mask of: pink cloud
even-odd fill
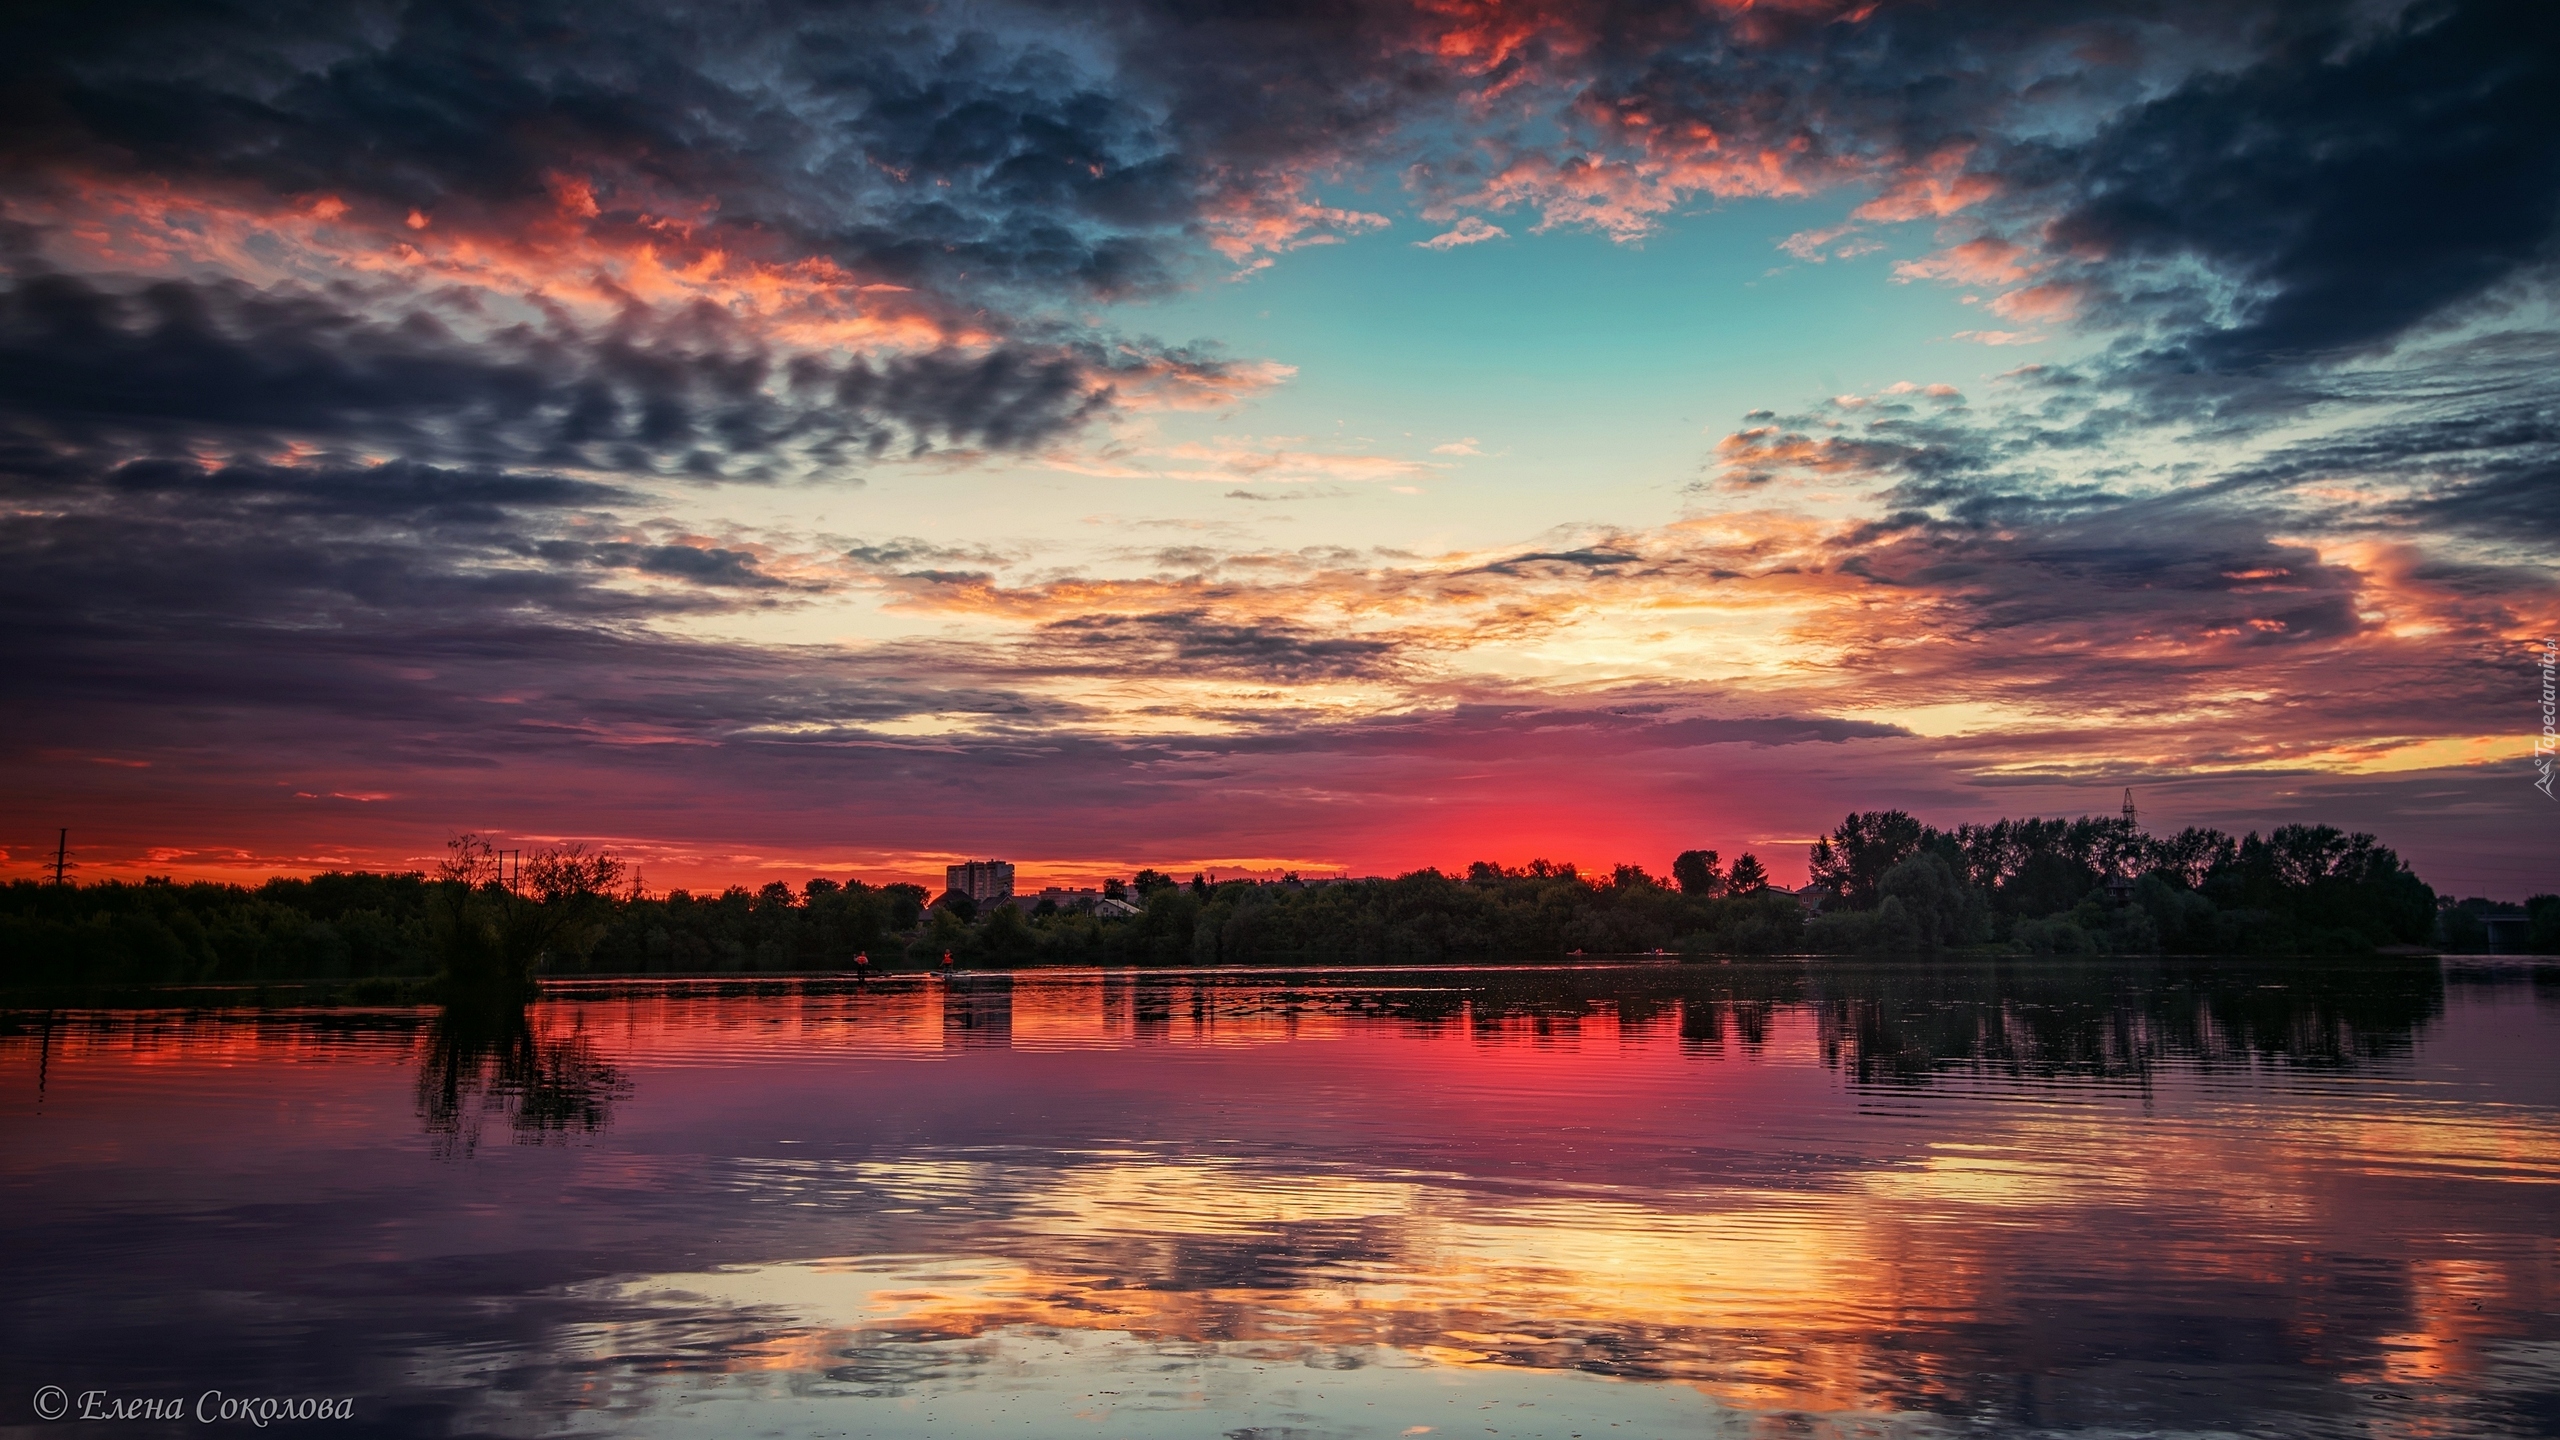
[[[1451,230],[1422,241],[1413,242],[1418,249],[1445,250],[1482,243],[1507,237],[1507,231],[1476,216],[1465,216]]]
[[[2033,322],[2056,322],[2068,320],[2076,314],[2081,296],[2081,287],[2068,282],[2056,281],[2033,286],[1996,297],[1989,305],[1992,310],[2005,318]]]
[[[2023,261],[2027,253],[2022,247],[1998,237],[1988,235],[1944,249],[1917,260],[1898,262],[1892,269],[1898,283],[1927,279],[1972,286],[1997,287],[2015,284],[2031,275],[2039,266]]]
[[[1893,174],[1882,192],[1852,211],[1852,219],[1888,223],[1949,216],[2000,194],[2001,186],[1996,176],[1964,169],[1973,147],[1957,145],[1938,152]]]

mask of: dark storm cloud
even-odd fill
[[[2103,113],[2137,98],[2164,73],[2248,50],[2259,32],[2287,23],[2260,10],[2200,3],[2063,4],[2044,0],[1996,0],[1974,5],[1810,5],[1729,10],[1627,4],[1588,7],[1595,56],[1584,104],[1597,116],[1643,115],[1643,129],[1673,136],[1693,126],[1719,137],[1726,150],[1769,146],[1799,166],[1926,157],[1948,146],[1988,140],[2030,109],[2058,115]],[[2292,6],[2303,16],[2337,14],[2344,4]]]
[[[0,663],[15,696],[43,719],[12,736],[16,756],[51,746],[175,745],[240,724],[281,754],[358,737],[384,759],[470,764],[489,752],[603,743],[711,740],[760,725],[852,725],[952,703],[949,685],[903,685],[876,673],[832,673],[797,650],[690,641],[651,633],[649,622],[778,603],[810,584],[774,576],[757,556],[732,548],[586,538],[575,532],[615,490],[547,477],[430,469],[405,462],[370,468],[231,466],[186,482],[167,463],[143,462],[22,502],[0,521]],[[1027,707],[989,687],[976,703]]]
[[[194,460],[151,458],[124,463],[98,479],[93,489],[125,515],[184,514],[192,522],[252,521],[269,524],[282,517],[315,517],[346,521],[397,521],[428,528],[501,526],[518,514],[604,507],[638,498],[630,491],[613,485],[546,474],[439,468],[404,460],[370,465],[281,465],[239,460],[210,470]],[[11,485],[22,498],[40,501],[61,498],[56,486],[40,483]]]
[[[556,468],[737,480],[851,471],[893,455],[1037,449],[1126,404],[1216,405],[1270,381],[1204,350],[1116,337],[1048,313],[1054,303],[1165,289],[1201,263],[1205,240],[1287,244],[1321,217],[1255,231],[1269,209],[1290,210],[1302,159],[1335,150],[1351,118],[1384,102],[1350,76],[1371,49],[1316,63],[1315,39],[1358,30],[1357,19],[1262,25],[1264,44],[1213,63],[1190,50],[1225,45],[1255,22],[1132,11],[1108,23],[1025,8],[986,11],[971,22],[884,6],[572,4],[45,6],[23,13],[0,57],[0,180],[14,196],[0,309],[0,408],[37,450],[69,451],[91,470],[152,453],[380,455],[484,469]],[[1295,96],[1247,99],[1256,75],[1305,88]]]
[[[1383,675],[1403,669],[1397,654],[1402,647],[1392,639],[1326,637],[1276,617],[1249,623],[1189,611],[1082,616],[1051,622],[1040,627],[1041,648],[1056,664],[1077,662],[1142,673],[1211,675],[1294,683]]]
[[[227,388],[250,410],[282,375],[309,378],[310,405],[378,411],[391,381],[467,419],[543,420],[547,441],[605,463],[706,470],[767,445],[801,444],[818,460],[858,459],[916,443],[1015,449],[1059,436],[1115,403],[1112,347],[1039,339],[1028,316],[1053,300],[1158,291],[1195,273],[1205,244],[1278,249],[1342,222],[1309,203],[1308,177],[1353,160],[1404,165],[1426,198],[1462,196],[1508,159],[1549,148],[1549,178],[1494,197],[1607,229],[1620,198],[1569,195],[1577,145],[1678,173],[1760,164],[1761,176],[1662,183],[1779,192],[1872,182],[1879,223],[1974,211],[2040,230],[2055,296],[2146,327],[2143,371],[2246,370],[2386,341],[2547,260],[2560,182],[2551,12],[2521,3],[2243,7],[2151,0],[2099,8],[2045,3],[1682,11],[1616,4],[1547,6],[1533,16],[1384,4],[1292,7],[994,7],[957,18],[883,6],[592,6],[562,1],[512,6],[56,8],[38,11],[8,67],[9,168],[31,195],[96,172],[289,197],[336,196],[395,237],[403,221],[507,237],[568,214],[586,245],[644,245],[677,231],[762,263],[824,258],[857,282],[896,283],[1014,337],[988,354],[948,351],[810,376],[738,337],[508,336],[454,342],[423,309],[368,330],[236,299],[195,301],[278,348]],[[1491,122],[1465,101],[1515,93],[1539,123]],[[766,377],[845,412],[825,415],[753,390]],[[555,373],[547,389],[514,383],[528,366]],[[94,383],[65,404],[114,404]],[[275,328],[309,327],[302,354]],[[2173,260],[2212,271],[2201,288]]]
[[[0,397],[18,413],[47,418],[73,439],[97,425],[120,422],[157,429],[201,425],[343,435],[390,422],[438,418],[505,422],[533,407],[531,397],[547,387],[543,366],[561,357],[542,348],[520,348],[512,363],[465,348],[436,318],[422,311],[391,326],[368,322],[311,298],[270,296],[237,284],[156,283],[121,296],[68,276],[36,275],[0,291]]]
[[[1516,578],[1534,574],[1552,576],[1579,572],[1598,575],[1615,574],[1643,565],[1643,557],[1633,553],[1601,547],[1587,547],[1568,551],[1532,551],[1506,557],[1460,573],[1464,575],[1489,575]]]
[[[399,461],[370,467],[230,465],[207,471],[183,462],[143,461],[122,466],[82,487],[19,491],[17,506],[0,523],[0,554],[7,558],[0,594],[26,628],[76,630],[101,615],[219,617],[228,625],[278,627],[279,639],[339,615],[422,614],[444,617],[524,609],[611,623],[728,603],[680,591],[608,592],[562,566],[523,562],[527,532],[555,529],[570,516],[620,494],[606,487],[548,477],[440,470]]]
[[[1394,114],[1426,71],[1417,59],[1391,74],[1381,31],[1412,32],[1396,7],[1308,6],[1283,15],[1137,6],[1099,14],[1031,5],[987,8],[963,19],[892,5],[602,5],[563,0],[522,5],[53,7],[27,27],[9,74],[9,116],[20,161],[200,176],[278,194],[330,192],[395,216],[414,207],[471,221],[550,204],[572,182],[607,227],[652,213],[699,215],[714,196],[718,225],[833,259],[867,278],[948,289],[999,286],[1108,296],[1161,288],[1190,267],[1205,218],[1254,199],[1312,152],[1330,152]]]
[[[1691,13],[1637,6],[1576,7],[1585,51],[1569,61],[1521,44],[1511,66],[1572,84],[1575,136],[1657,177],[1717,193],[1794,193],[1848,182],[1877,190],[1839,234],[1898,221],[1941,220],[2016,258],[2005,280],[1950,266],[1939,276],[2002,291],[1992,308],[2030,324],[2091,323],[2129,330],[2115,377],[2164,388],[2164,402],[2202,409],[2246,403],[2289,410],[2324,398],[2319,389],[2231,394],[2181,377],[2274,374],[2387,346],[2518,284],[2546,284],[2560,226],[2560,12],[2528,0],[2476,0],[2235,6],[2162,0],[2094,6],[2027,3],[1805,7]],[[1652,220],[1667,199],[1604,191],[1552,144],[1551,174],[1517,191],[1487,191],[1495,204],[1564,200],[1578,221],[1616,230]],[[1433,184],[1460,201],[1488,165],[1461,161]],[[1803,259],[1827,258],[1828,238],[1789,243]]]
[[[2395,365],[2338,367],[2311,385],[2326,408],[2290,441],[2243,446],[2195,434],[2102,358],[2078,372],[2045,366],[1991,386],[1979,408],[1930,414],[1882,397],[1843,396],[1796,416],[1757,413],[1719,449],[1724,481],[1692,492],[1725,502],[1845,488],[1867,495],[1864,517],[1830,530],[1801,563],[1807,572],[1861,582],[1813,628],[1875,704],[2010,704],[2031,715],[2107,717],[2107,736],[2033,742],[2006,727],[1949,749],[2012,770],[2049,744],[2032,769],[2058,774],[2149,726],[2179,765],[2265,766],[2299,750],[2303,707],[2316,697],[2319,727],[2381,748],[2458,728],[2511,702],[2514,637],[2539,632],[2560,591],[2544,563],[2560,456],[2560,406],[2545,338],[2524,330],[2446,336]],[[1719,559],[1663,558],[1672,574]]]
[[[1742,6],[1666,6],[1633,1],[1549,6],[1533,12],[1487,6],[1442,36],[1443,48],[1480,67],[1479,84],[1503,92],[1560,91],[1552,108],[1432,152],[1416,175],[1425,193],[1454,208],[1539,206],[1548,223],[1581,224],[1633,239],[1705,197],[1809,194],[1845,184],[1875,187],[1845,228],[1798,237],[1787,246],[1803,260],[1831,259],[1830,244],[1856,229],[1962,213],[2014,188],[2011,150],[2083,140],[2104,117],[2158,95],[2198,68],[2230,68],[2364,6],[2349,0],[2251,7],[2192,0],[2135,0],[2099,5],[2010,0],[1965,5],[1836,3]],[[1531,107],[1505,103],[1494,115],[1517,116]]]
[[[1312,749],[1347,755],[1427,754],[1454,763],[1497,758],[1522,762],[1565,760],[1597,750],[1618,755],[1717,745],[1792,746],[1908,736],[1909,730],[1888,723],[1813,715],[1782,714],[1704,716],[1694,713],[1695,695],[1681,695],[1655,705],[1621,695],[1604,707],[1576,708],[1531,701],[1479,700],[1422,715],[1377,717],[1301,733],[1277,733],[1240,741],[1238,750],[1286,754]]]
[[[0,464],[0,614],[0,664],[17,696],[46,713],[56,738],[161,733],[184,714],[247,710],[274,716],[281,744],[305,727],[410,721],[432,729],[454,705],[471,710],[518,684],[574,683],[599,654],[628,654],[636,632],[655,620],[771,604],[803,587],[766,574],[755,557],[730,549],[587,537],[579,532],[616,529],[611,509],[636,497],[616,487],[549,475],[424,466],[414,462],[203,465],[192,460],[142,459],[101,472],[59,462],[36,474]],[[429,703],[391,673],[420,666],[458,682]],[[0,454],[52,453],[21,442]],[[13,741],[20,755],[39,739],[32,731]]]
[[[2287,444],[2230,473],[2222,483],[2235,499],[2253,504],[2309,486],[2331,495],[2349,489],[2354,499],[2291,500],[2296,510],[2325,527],[2343,530],[2376,527],[2431,536],[2459,535],[2490,550],[2549,549],[2560,529],[2560,381],[2549,347],[2530,343],[2542,337],[2505,336],[2496,344],[2470,347],[2421,371],[2416,395],[2382,394],[2392,405],[2379,421],[2336,426],[2327,434]]]
[[[755,475],[782,462],[838,461],[939,445],[1016,450],[1058,437],[1109,404],[1118,381],[1174,374],[1215,383],[1225,372],[1220,361],[1188,352],[1114,355],[1093,342],[1034,343],[830,361],[804,355],[781,363],[755,333],[708,306],[589,329],[562,318],[466,337],[423,303],[392,319],[374,319],[311,295],[264,292],[233,282],[154,282],[120,293],[68,275],[33,275],[0,290],[0,411],[73,444],[308,441],[392,446],[413,458]]]
[[[2094,386],[2072,371],[2036,366],[2036,373],[2013,375],[1995,407],[1979,411],[1961,404],[1918,404],[1894,394],[1836,397],[1809,411],[1782,416],[1766,410],[1750,412],[1744,428],[1725,435],[1691,493],[1749,492],[1783,480],[1811,478],[1883,482],[1881,523],[1892,523],[1893,511],[1922,506],[1962,514],[1992,502],[2034,494],[2046,500],[2110,494],[2092,479],[2127,463],[2111,456],[2158,419],[2113,386]]]
[[[1933,633],[1985,645],[1966,662],[1996,666],[2009,658],[2053,667],[2051,656],[2030,660],[2036,644],[2082,647],[2151,634],[2184,640],[2219,635],[2245,645],[2296,645],[2341,639],[2360,629],[2356,601],[2362,578],[2350,568],[2323,562],[2312,547],[2273,541],[2254,523],[2168,498],[2063,507],[2047,505],[2018,503],[2009,517],[1972,524],[1944,524],[1916,517],[1875,525],[1852,539],[1837,568],[1880,585],[1925,592],[1933,598]]]
[[[716,196],[724,219],[743,228],[774,227],[879,277],[914,281],[976,268],[982,275],[1121,288],[1155,268],[1130,238],[1084,227],[1069,166],[1079,160],[1122,171],[1150,157],[1145,119],[1075,78],[1054,51],[938,32],[891,8],[589,6],[570,4],[291,8],[258,6],[158,15],[145,22],[106,6],[58,24],[49,52],[25,53],[18,115],[29,142],[71,159],[242,182],[276,194],[329,191],[391,209],[450,207],[483,217],[546,202],[563,177],[585,185],[607,219]]]
[[[2560,490],[2560,347],[2548,332],[2509,327],[2403,348],[2393,364],[2333,368],[2289,388],[2296,410],[2317,407],[2321,422],[2311,434],[2256,449],[2220,448],[2229,428],[2199,410],[2163,403],[2163,389],[2103,356],[2084,367],[2032,366],[2003,379],[1988,406],[1924,410],[1892,397],[1841,397],[1797,415],[1754,412],[1720,443],[1709,471],[1689,489],[1703,498],[1746,494],[1784,483],[1846,482],[1869,490],[1873,512],[1844,533],[1852,546],[1928,524],[2032,536],[2050,527],[2077,528],[2093,515],[2154,516],[2126,532],[2129,545],[2148,535],[2219,537],[2245,532],[2347,537],[2378,532],[2413,541],[2454,541],[2482,573],[2500,573],[2517,552],[2548,543],[2560,525],[2548,498]]]
[[[902,537],[888,541],[854,546],[844,552],[847,558],[868,569],[884,572],[892,572],[921,564],[942,564],[959,563],[983,566],[1001,565],[1016,557],[982,546],[955,546],[912,537]]]
[[[2379,35],[2332,24],[2287,36],[2272,54],[2234,73],[2203,75],[2115,120],[2090,144],[2056,156],[2066,206],[2047,234],[2052,251],[2100,254],[2112,269],[2135,269],[2111,282],[2113,304],[2165,317],[2172,328],[2155,363],[2234,370],[2325,359],[2388,342],[2551,261],[2560,220],[2560,11],[2526,0],[2415,4]],[[2220,301],[2137,267],[2176,258],[2201,261],[2237,293]]]
[[[789,589],[791,583],[761,571],[759,558],[749,552],[719,547],[608,542],[548,541],[528,548],[542,559],[553,562],[582,562],[606,569],[620,569],[707,586],[758,589]]]
[[[214,717],[251,715],[288,754],[317,738],[362,729],[385,755],[445,749],[448,731],[525,723],[536,712],[500,701],[511,694],[611,692],[631,664],[699,662],[692,646],[640,644],[635,634],[652,621],[761,604],[785,587],[744,554],[720,548],[556,538],[638,497],[616,487],[550,475],[424,466],[416,463],[283,465],[140,459],[100,473],[61,463],[33,477],[16,465],[0,466],[0,614],[0,665],[14,696],[44,720],[13,735],[11,752],[22,758],[45,745],[184,744]],[[554,727],[575,719],[543,712]]]
[[[2486,539],[2540,547],[2547,557],[2560,539],[2560,451],[2560,441],[2546,440],[2532,462],[2498,467],[2488,474],[2389,504],[2387,512],[2427,533],[2458,530]]]

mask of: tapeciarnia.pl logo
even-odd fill
[[[2560,639],[2546,639],[2539,660],[2541,678],[2540,705],[2541,726],[2535,745],[2535,764],[2538,774],[2535,786],[2548,798],[2560,798],[2554,796],[2555,751],[2560,751],[2560,732],[2555,732],[2555,719],[2560,719]]]

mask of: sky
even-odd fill
[[[63,828],[82,877],[233,877],[431,865],[454,833],[612,848],[656,887],[832,876],[933,881],[949,860],[1000,855],[1030,884],[1130,873],[1373,874],[1535,858],[1666,870],[1678,850],[1751,851],[1794,882],[1808,842],[1852,809],[1906,808],[1936,823],[2116,812],[2128,787],[2152,829],[2321,822],[2378,833],[2440,890],[2510,898],[2560,888],[2559,807],[2535,783],[2560,492],[2560,16],[2537,4],[1813,0],[835,5],[39,4],[14,11],[0,59],[0,878],[48,874]]]

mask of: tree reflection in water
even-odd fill
[[[1628,968],[1485,970],[1399,999],[1379,1015],[1428,1026],[1465,1021],[1489,1041],[1520,1027],[1529,1038],[1569,1033],[1594,1012],[1614,1009],[1620,1034],[1642,1033],[1676,1005],[1680,1040],[1692,1049],[1715,1054],[1731,1041],[1748,1057],[1765,1047],[1776,1015],[1792,1009],[1815,1016],[1823,1062],[1862,1084],[1923,1084],[1940,1072],[1990,1070],[2016,1078],[2137,1079],[2165,1059],[2207,1069],[2273,1064],[2310,1069],[2345,1069],[2408,1054],[2418,1032],[2444,1011],[2443,980],[2433,957],[2377,957],[2312,963],[2229,959],[1943,959],[1786,961]],[[1329,1009],[1321,983],[1308,998]],[[1339,971],[1325,981],[1358,983]]]
[[[1578,1034],[1586,1018],[1611,1011],[1623,1041],[1660,1033],[1693,1051],[1758,1056],[1787,1012],[1813,1017],[1821,1062],[1862,1085],[1923,1086],[1939,1075],[1996,1073],[2015,1079],[2145,1079],[2163,1061],[2210,1070],[2270,1065],[2333,1071],[2407,1055],[2419,1031],[2443,1013],[2443,982],[2435,960],[2387,958],[2314,964],[2208,960],[1929,959],[1415,971],[1376,969],[1021,974],[1042,1009],[1088,1003],[1122,1019],[1140,1045],[1275,1017],[1322,1014],[1430,1031],[1461,1024],[1487,1042],[1548,1043]],[[504,1112],[520,1144],[601,1131],[631,1083],[580,1031],[549,1035],[519,1005],[455,1005],[435,1018],[417,1080],[417,1110],[440,1155],[467,1158],[477,1147],[487,1115]],[[990,972],[938,984],[943,1049],[1010,1048],[1017,975]]]
[[[521,1005],[447,1006],[432,1023],[416,1081],[416,1103],[421,1122],[440,1158],[467,1158],[477,1150],[488,1115],[504,1113],[519,1143],[548,1143],[605,1129],[615,1102],[629,1094],[632,1086],[621,1070],[600,1057],[582,1032],[553,1037],[539,1032]]]
[[[2300,1069],[2335,1070],[2407,1055],[2418,1030],[2443,1012],[2442,983],[2434,960],[2384,958],[2319,966],[2217,962],[2135,962],[1881,968],[1824,985],[1808,998],[1818,1012],[1824,1059],[1864,1084],[1914,1084],[1950,1067],[2022,1078],[2140,1079],[2165,1060],[2208,1071],[2274,1064]]]

